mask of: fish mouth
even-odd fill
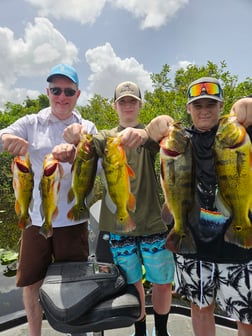
[[[20,171],[24,173],[28,173],[29,172],[29,168],[22,163],[20,162],[16,162],[17,166]]]
[[[169,150],[171,149],[162,148],[163,152],[168,156],[172,157],[176,157],[180,155],[182,153],[178,153],[180,152]]]

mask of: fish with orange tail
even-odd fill
[[[40,211],[43,221],[42,228],[41,226],[40,233],[46,238],[52,237],[53,231],[52,224],[53,220],[57,217],[58,213],[58,205],[57,207],[59,196],[60,186],[60,182],[64,172],[62,167],[58,160],[55,159],[51,153],[46,155],[43,163],[43,173],[40,181],[39,190],[40,188],[41,202]]]
[[[19,218],[18,225],[20,229],[25,229],[32,225],[31,218],[30,219],[29,209],[32,209],[33,203],[33,197],[32,197],[34,185],[34,174],[32,168],[28,152],[25,156],[18,156],[13,159],[12,163],[11,168],[13,175],[13,187],[16,199],[15,204],[15,212]]]
[[[252,248],[252,147],[250,139],[245,129],[237,120],[235,116],[225,115],[220,120],[218,129],[216,135],[214,146],[216,171],[217,175],[218,185],[217,205],[222,212],[228,216],[231,215],[231,222],[225,233],[224,239],[229,242],[245,248]]]
[[[166,244],[166,248],[176,253],[196,253],[196,245],[188,224],[188,216],[194,205],[194,184],[193,171],[192,150],[190,140],[186,134],[184,128],[181,127],[180,123],[174,123],[169,126],[169,134],[160,141],[160,162],[161,168],[160,177],[162,189],[165,197],[165,203],[162,210],[162,216],[163,220],[167,225],[170,224],[167,219],[170,213],[173,217],[174,225],[167,237]]]
[[[70,189],[68,193],[68,202],[74,201],[72,200],[75,199],[75,203],[66,216],[71,220],[86,220],[89,218],[88,201],[88,197],[92,198],[91,197],[97,170],[97,162],[98,158],[93,141],[93,136],[89,134],[82,135],[76,151],[76,156],[74,162],[72,166],[72,184]]]
[[[135,175],[131,167],[128,165],[125,151],[121,142],[120,136],[116,137],[108,137],[106,143],[104,155],[102,162],[105,178],[105,182],[107,193],[106,203],[111,212],[116,214],[117,225],[116,230],[119,232],[129,232],[134,230],[136,226],[128,211],[134,212],[136,207],[136,201],[135,197],[131,191],[130,182],[130,178],[134,178]]]

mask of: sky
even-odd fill
[[[23,103],[26,98],[36,99],[39,94],[45,94],[47,85],[46,79],[51,68],[59,63],[67,63],[75,67],[79,75],[81,95],[77,104],[85,106],[95,93],[107,98],[113,97],[114,89],[118,83],[128,80],[136,82],[143,91],[153,91],[150,73],[160,73],[165,64],[170,65],[173,75],[179,68],[194,64],[201,66],[210,61],[220,65],[222,61],[226,61],[228,71],[242,82],[247,77],[252,77],[252,45],[250,36],[251,26],[252,0],[246,0],[80,0],[0,0],[0,109],[4,108],[6,102]]]

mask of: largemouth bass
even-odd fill
[[[77,147],[76,156],[74,162],[72,166],[72,184],[71,188],[68,193],[68,202],[71,202],[75,197],[75,203],[73,207],[68,211],[67,217],[71,220],[87,220],[89,216],[88,202],[88,198],[92,193],[93,188],[96,175],[97,166],[97,162],[98,158],[95,149],[93,141],[93,137],[90,133],[85,135],[83,135]]]
[[[219,206],[223,204],[222,212],[232,216],[231,223],[225,234],[225,240],[229,242],[245,248],[252,248],[252,147],[250,139],[244,127],[238,123],[235,116],[226,115],[221,118],[217,132],[214,146],[216,170],[219,190]]]
[[[188,217],[189,213],[192,209],[194,202],[194,190],[193,173],[192,150],[189,138],[179,123],[175,123],[170,126],[168,135],[161,140],[160,145],[161,184],[165,198],[165,205],[162,211],[162,218],[166,223],[167,211],[171,213],[174,221],[174,225],[167,237],[166,248],[173,252],[188,253],[192,253],[196,252],[196,246],[192,234],[188,225]]]
[[[131,167],[127,164],[127,160],[125,151],[121,143],[120,136],[116,137],[108,137],[106,144],[105,151],[102,163],[105,175],[106,185],[107,191],[110,197],[106,199],[109,210],[112,210],[111,203],[115,206],[113,211],[116,213],[117,223],[116,230],[122,232],[129,232],[135,229],[136,226],[128,211],[135,212],[136,202],[135,197],[131,191],[130,184],[130,178],[134,178],[135,175]]]
[[[46,238],[51,237],[53,233],[52,222],[58,215],[58,205],[57,207],[59,197],[60,185],[60,181],[64,173],[63,169],[59,161],[54,158],[52,154],[45,155],[43,166],[43,172],[39,186],[41,198],[41,202],[40,211],[43,221],[42,228],[41,226],[40,233]]]
[[[18,156],[13,159],[12,163],[11,168],[13,175],[13,187],[16,199],[15,204],[15,212],[19,218],[18,225],[20,229],[27,228],[32,225],[31,219],[29,213],[29,209],[32,209],[33,203],[33,196],[32,198],[34,183],[34,175],[28,153],[24,156]]]

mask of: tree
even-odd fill
[[[169,65],[165,64],[160,73],[151,75],[151,79],[153,84],[153,92],[146,91],[143,96],[145,101],[140,115],[140,120],[146,124],[157,115],[167,114],[186,125],[190,125],[190,116],[186,113],[187,91],[188,85],[194,80],[203,76],[210,76],[218,78],[223,86],[225,102],[223,113],[229,113],[232,104],[238,99],[252,93],[252,78],[248,78],[244,81],[239,83],[237,75],[231,75],[227,68],[226,62],[223,61],[218,65],[208,61],[206,65],[200,66],[190,64],[186,69],[181,68],[177,70],[174,76],[171,75],[171,69]],[[0,174],[1,191],[0,198],[0,220],[2,229],[0,235],[0,246],[15,248],[21,231],[17,228],[17,218],[14,209],[14,196],[12,186],[12,180],[10,167],[12,156],[3,152],[0,156],[1,169]],[[109,129],[116,126],[118,122],[118,117],[112,107],[112,100],[106,99],[99,95],[95,95],[89,101],[87,105],[77,107],[83,117],[94,122],[99,130],[104,129]],[[40,95],[37,99],[33,100],[27,97],[23,104],[14,104],[10,102],[7,103],[4,111],[0,112],[0,129],[1,129],[12,123],[18,118],[31,113],[36,113],[43,108],[49,106],[48,96],[44,95]],[[95,190],[96,196],[100,198],[101,186],[101,182],[97,179]],[[156,164],[157,174],[159,176],[159,164],[157,160]]]

